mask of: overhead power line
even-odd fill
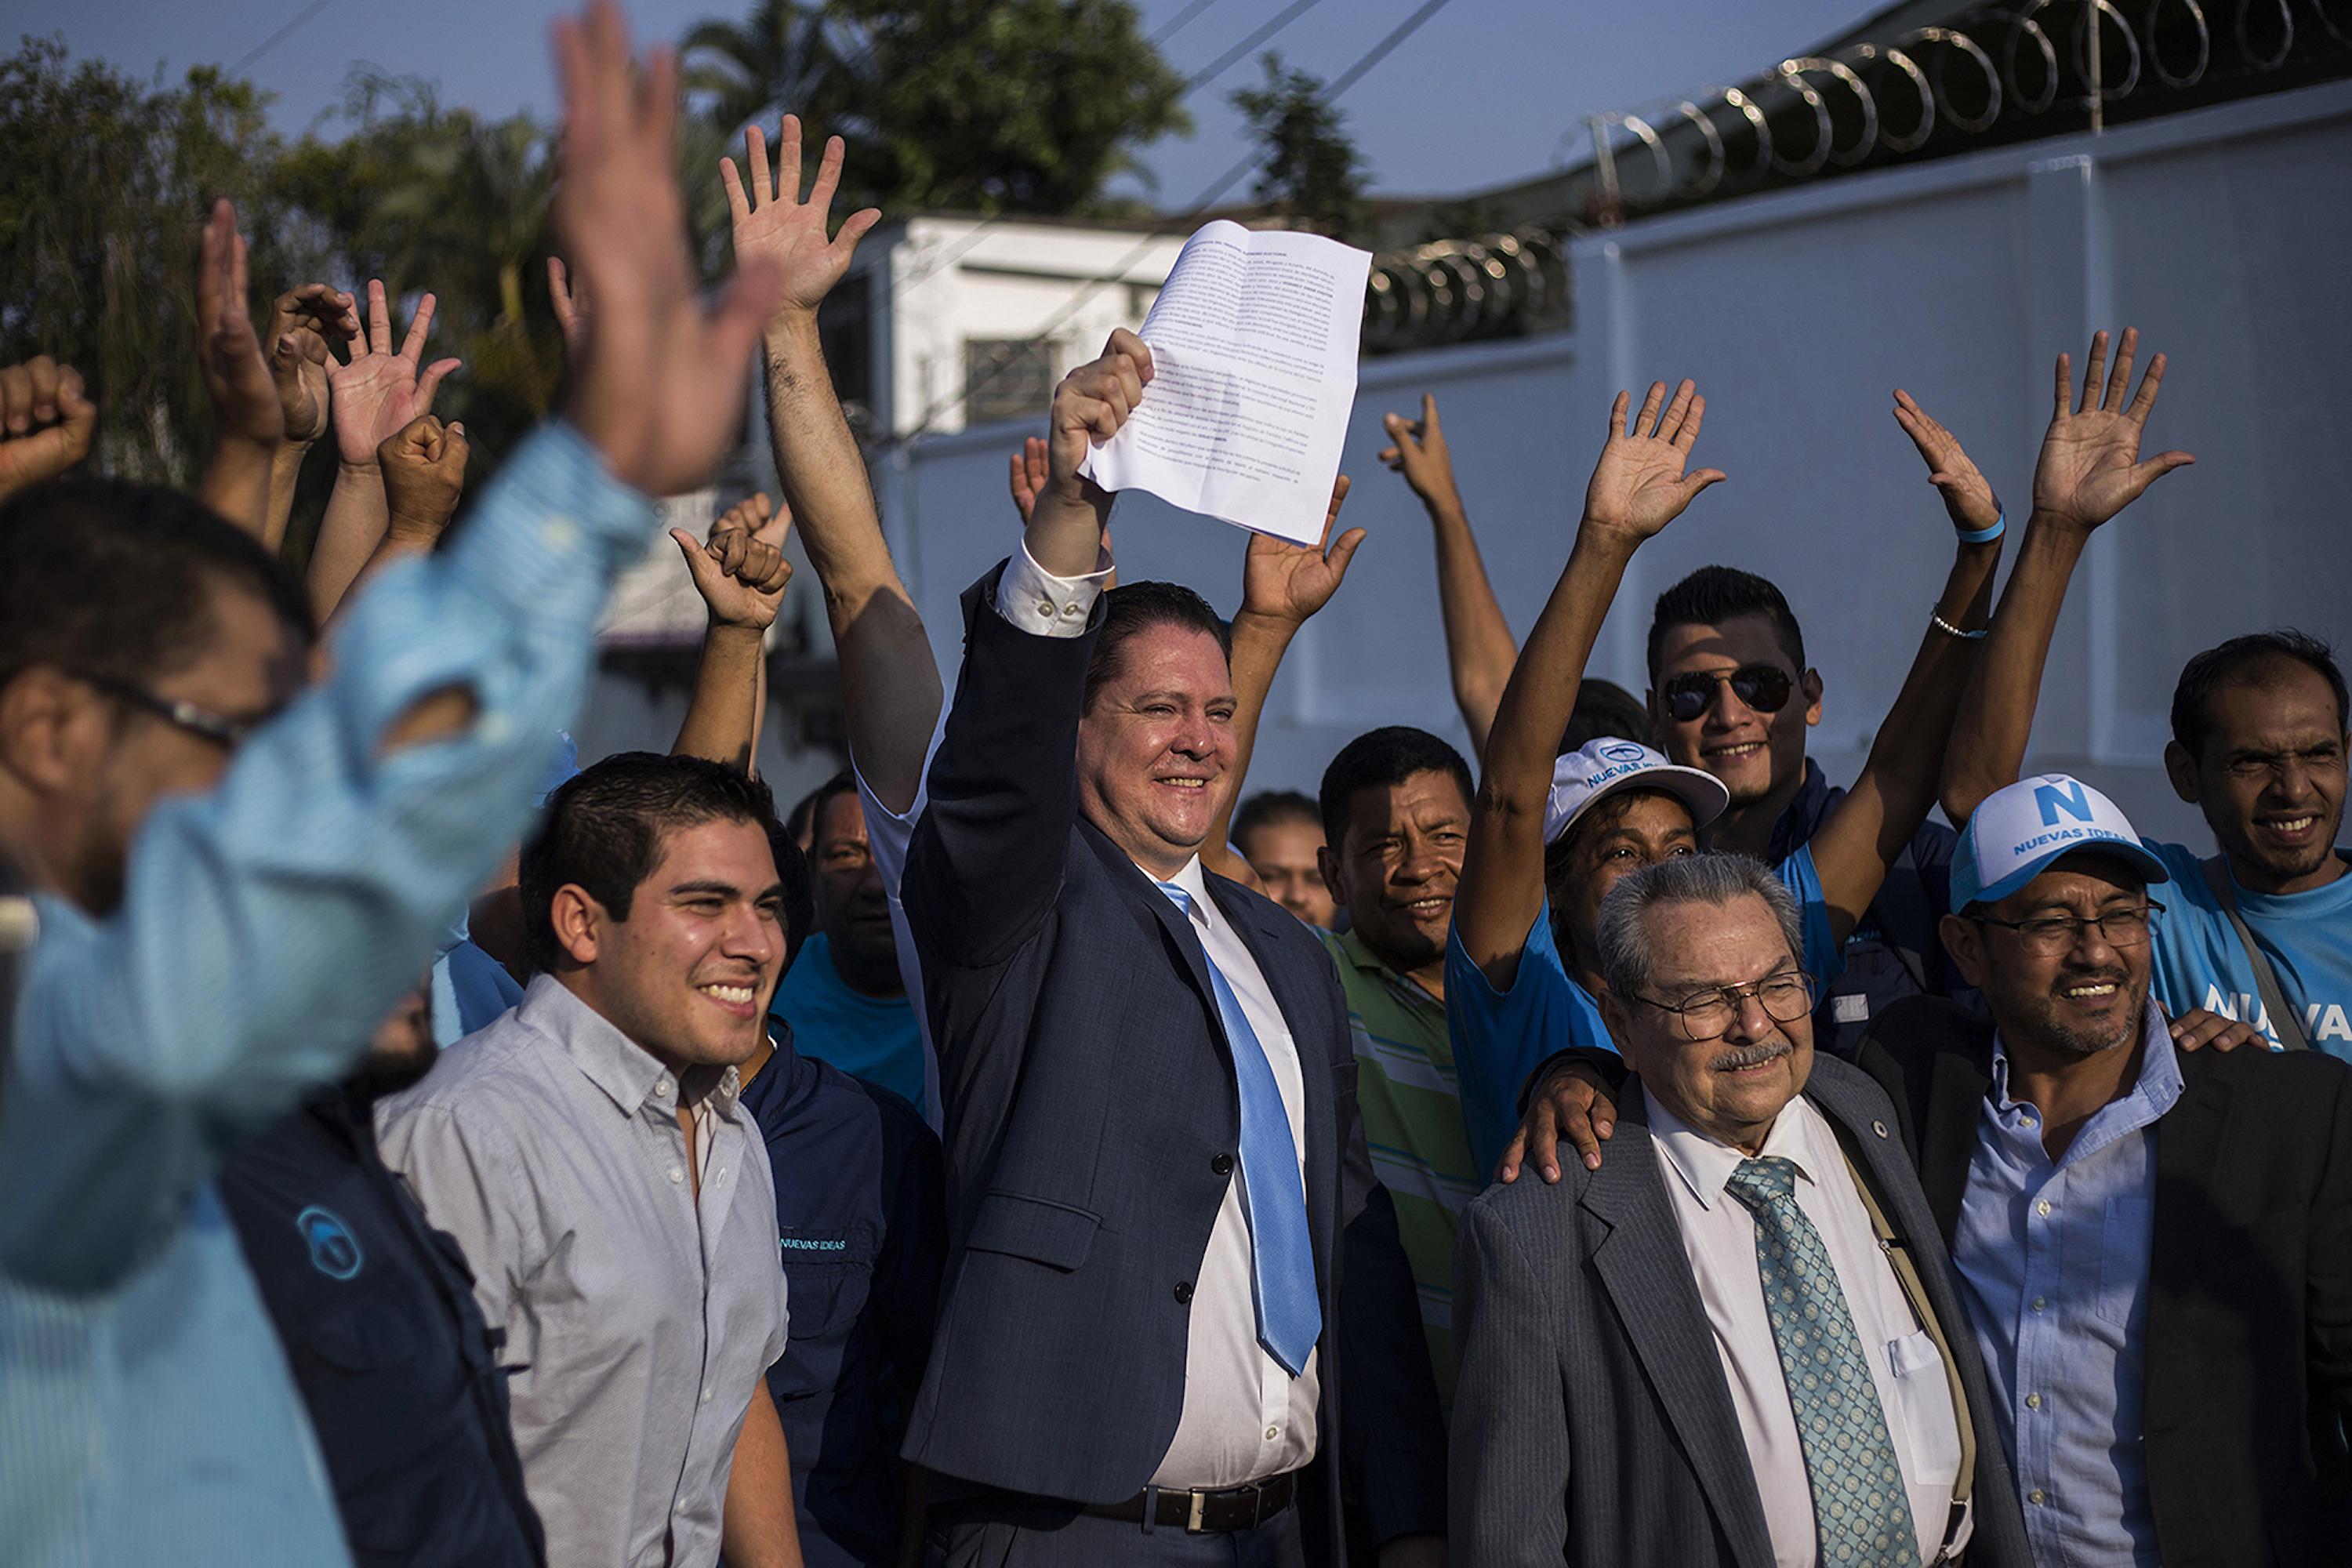
[[[1160,220],[1134,247],[1104,272],[1080,283],[1061,310],[1034,338],[1053,338],[1102,289],[1122,280],[1127,270],[1171,231],[1188,230],[1238,182],[1262,165],[1265,155],[1255,152],[1227,171],[1202,193],[1183,213]],[[1323,89],[1318,102],[1328,108],[1451,1],[1428,0]],[[912,430],[877,444],[882,447],[902,447],[929,433],[940,416],[961,405],[1006,371],[1012,362],[1007,357],[967,383],[961,390],[929,405]]]
[[[225,75],[234,78],[247,67],[275,47],[331,4],[333,0],[312,0],[303,9],[226,69]]]
[[[1318,4],[1320,0],[1296,0],[1284,10],[1184,82],[1181,96],[1187,97]],[[1019,221],[1019,214],[1000,214],[986,219],[971,230],[957,246],[908,280],[898,291],[901,299],[931,279],[950,269],[1001,225]]]

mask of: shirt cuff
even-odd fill
[[[1097,601],[1113,567],[1107,552],[1098,551],[1097,570],[1085,575],[1060,578],[1045,571],[1027,552],[1024,540],[1019,551],[1008,559],[997,584],[994,604],[998,613],[1017,629],[1031,635],[1057,637],[1076,637],[1086,632]]]

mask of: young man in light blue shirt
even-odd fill
[[[568,414],[513,456],[447,550],[389,567],[369,584],[339,633],[327,681],[297,697],[309,656],[307,608],[265,552],[164,492],[126,486],[37,488],[11,499],[0,531],[0,849],[33,887],[41,932],[21,966],[0,1086],[0,1536],[13,1563],[342,1563],[349,1559],[299,1396],[210,1181],[223,1151],[348,1066],[525,818],[559,731],[576,714],[609,582],[641,553],[655,517],[647,498],[697,483],[731,437],[773,269],[759,268],[706,318],[687,258],[674,174],[670,68],[657,63],[641,89],[618,12],[602,5],[557,29],[567,133],[555,221],[597,300],[614,305],[578,368]],[[249,329],[227,345],[236,374],[267,389],[270,372]],[[181,607],[167,616],[121,613],[141,580]]]
[[[2154,939],[2155,991],[2175,1020],[2195,1008],[2256,1025],[2275,1046],[2305,1045],[2352,1060],[2352,881],[2339,844],[2349,747],[2346,680],[2325,643],[2294,632],[2276,631],[2233,638],[2190,659],[2175,690],[2165,763],[2176,792],[2203,814],[2220,854],[2149,841],[2171,876],[2170,910]],[[1943,786],[1946,809],[1958,823],[2022,767],[2047,654],[2074,569],[2093,535],[2167,471],[2191,460],[2180,451],[2141,459],[2138,451],[2165,363],[2158,354],[2128,405],[2124,400],[2138,343],[2127,329],[2103,390],[2107,335],[2095,338],[2082,397],[2071,397],[2068,360],[2061,355],[2054,415],[2035,475],[2032,516],[1958,729],[1972,744],[1954,751]]]

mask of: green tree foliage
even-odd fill
[[[1363,171],[1352,140],[1345,132],[1344,116],[1323,101],[1323,83],[1309,72],[1285,69],[1278,55],[1264,56],[1265,83],[1259,88],[1235,89],[1229,101],[1244,114],[1251,133],[1266,155],[1254,187],[1255,197],[1301,227],[1344,240],[1357,239],[1362,230]]]
[[[197,360],[193,291],[195,239],[209,202],[221,194],[236,199],[257,241],[250,262],[257,292],[279,289],[311,259],[299,253],[304,236],[270,182],[281,142],[266,129],[266,99],[249,85],[200,67],[176,89],[141,83],[100,61],[69,65],[60,40],[34,38],[0,66],[0,364],[47,353],[82,370],[100,407],[99,464],[112,473],[177,484],[192,483],[210,446],[210,421]]]
[[[256,318],[280,289],[316,279],[363,295],[368,279],[383,279],[404,331],[411,304],[428,289],[438,300],[430,353],[466,362],[443,388],[435,412],[467,423],[477,479],[555,403],[564,362],[544,280],[554,164],[551,131],[523,115],[498,121],[441,103],[429,84],[360,70],[334,120],[291,141],[269,130],[270,95],[202,66],[176,83],[140,80],[102,61],[69,61],[62,39],[26,38],[0,74],[0,364],[47,353],[83,370],[100,404],[101,469],[183,486],[193,482],[212,443],[196,352],[192,288],[196,235],[214,198],[232,198],[249,239]],[[718,161],[755,115],[770,128],[786,108],[855,142],[844,206],[1063,213],[1100,210],[1103,185],[1160,134],[1189,129],[1179,79],[1143,37],[1129,0],[756,0],[743,22],[705,22],[685,40],[689,115],[681,121],[679,161],[694,252],[714,279],[731,266]],[[296,549],[331,475],[313,461],[297,506]]]
[[[900,212],[928,208],[973,212],[1070,213],[1094,211],[1110,177],[1137,168],[1137,151],[1160,135],[1192,129],[1181,105],[1182,83],[1141,34],[1137,9],[1126,0],[760,0],[745,23],[705,22],[687,36],[688,83],[709,96],[710,120],[730,133],[755,117],[768,122],[785,110],[801,115],[813,138],[839,132],[856,144],[844,188],[850,202]]]

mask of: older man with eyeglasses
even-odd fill
[[[2316,1051],[2180,1050],[2150,992],[2154,938],[2164,907],[2147,892],[2168,872],[2110,800],[2080,780],[2049,773],[1987,795],[1959,840],[1942,940],[1989,1005],[1990,1022],[1928,997],[1890,1008],[1866,1036],[1859,1063],[1890,1091],[1981,1351],[2037,1561],[2087,1564],[2352,1563],[2352,1479],[2344,1424],[2352,1412],[2352,1068]]]
[[[1813,1049],[1815,984],[1803,969],[1801,909],[1779,875],[1748,857],[1715,854],[1664,858],[1622,878],[1602,901],[1597,935],[1610,1035],[1636,1079],[1622,1088],[1610,1156],[1597,1170],[1564,1161],[1563,1180],[1496,1184],[1466,1211],[1457,1251],[1454,1322],[1462,1356],[1452,1434],[1451,1533],[1459,1559],[1485,1565],[1583,1563],[1871,1565],[2031,1563],[2014,1488],[1991,1430],[1992,1400],[1917,1179],[1894,1131],[1895,1108],[1865,1075]]]

